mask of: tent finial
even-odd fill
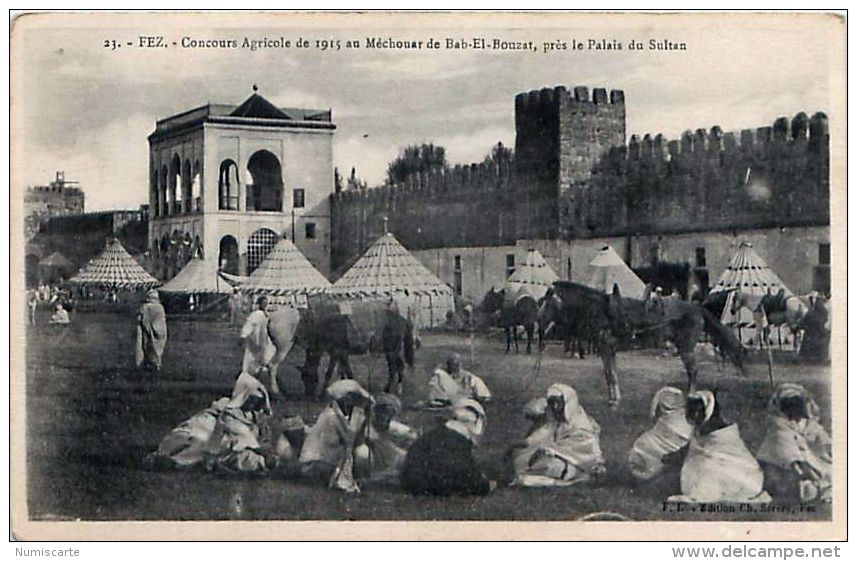
[[[389,217],[385,216],[382,218],[383,222],[383,232],[385,235],[389,233],[388,230],[388,218]]]

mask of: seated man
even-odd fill
[[[474,450],[478,443],[484,429],[485,421],[485,411],[479,403],[469,398],[457,402],[452,408],[453,418],[443,425],[420,436],[407,452],[400,478],[401,484],[408,493],[416,495],[420,494],[441,496],[458,495],[485,495],[495,488],[496,484],[488,480],[484,473],[478,466],[474,457]]]
[[[219,417],[231,400],[227,396],[214,402],[207,408],[197,413],[177,426],[161,440],[157,450],[146,458],[147,464],[184,468],[194,467],[203,463],[207,456],[208,448],[208,443],[215,429]]]
[[[628,455],[628,465],[633,476],[640,481],[650,480],[662,473],[665,467],[663,459],[687,446],[694,428],[686,419],[684,393],[679,389],[666,385],[656,393],[652,400],[650,414],[654,425],[636,439]]]
[[[700,390],[689,393],[686,404],[686,419],[695,427],[681,472],[681,495],[671,496],[668,501],[700,503],[762,503],[770,501],[770,497],[763,489],[763,471],[742,440],[736,423],[726,423],[721,414],[719,404],[712,391]]]
[[[548,419],[546,423],[534,431],[525,439],[523,447],[513,457],[516,470],[516,484],[528,487],[568,486],[590,481],[592,477],[605,472],[605,466],[599,442],[600,426],[586,412],[579,403],[576,392],[572,387],[562,384],[554,384],[547,390]]]
[[[268,423],[271,412],[269,397],[264,385],[248,373],[242,372],[238,378],[231,398],[218,418],[217,423],[208,444],[207,468],[230,473],[266,473],[276,466],[276,457],[270,447],[270,428]]]
[[[799,384],[783,383],[777,387],[768,404],[769,419],[766,434],[756,456],[762,467],[765,475],[765,488],[774,498],[789,502],[831,501],[832,455],[830,436],[819,422],[819,408],[810,394]]]
[[[462,399],[473,399],[483,404],[491,400],[491,393],[480,377],[460,368],[460,357],[456,352],[447,357],[446,368],[437,367],[429,381],[429,397],[426,406],[431,407],[447,407]]]
[[[386,482],[397,480],[409,446],[417,439],[417,432],[394,418],[400,414],[402,408],[400,400],[395,395],[381,394],[372,409],[371,420],[363,434],[363,443],[355,449],[355,470],[367,479]]]
[[[359,487],[353,477],[353,453],[359,436],[363,431],[366,418],[364,409],[372,405],[374,401],[370,394],[354,380],[340,380],[327,387],[327,394],[329,401],[319,415],[315,423],[307,432],[299,458],[301,473],[305,476],[322,482],[331,487],[350,492],[359,492]]]
[[[70,323],[70,319],[68,313],[65,309],[62,303],[57,303],[55,307],[55,313],[51,317],[49,321],[50,324],[58,324],[62,325]]]

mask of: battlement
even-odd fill
[[[802,111],[792,118],[780,117],[770,125],[724,133],[720,126],[686,131],[677,139],[668,140],[661,134],[632,135],[627,144],[611,147],[593,167],[589,178],[572,184],[569,193],[560,202],[561,229],[566,236],[627,235],[643,232],[675,231],[768,225],[815,225],[829,222],[829,134],[827,116],[819,112],[810,117]]]
[[[588,86],[576,86],[570,90],[565,86],[560,85],[552,88],[547,87],[517,94],[515,98],[516,113],[538,110],[550,105],[557,105],[561,103],[567,103],[601,105],[624,105],[624,90],[609,90],[605,88],[593,88],[591,99]]]
[[[641,138],[637,135],[632,135],[626,146],[613,146],[608,153],[608,158],[616,160],[656,159],[667,161],[685,156],[734,154],[778,148],[788,145],[795,149],[805,149],[813,151],[826,150],[829,144],[829,131],[827,115],[818,111],[810,119],[805,112],[800,112],[791,119],[780,117],[771,126],[767,126],[724,133],[720,126],[714,126],[709,129],[686,130],[679,139],[668,140],[661,134],[654,135],[646,134]]]

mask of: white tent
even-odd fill
[[[158,289],[162,292],[181,294],[229,294],[233,292],[231,285],[218,275],[216,262],[194,257],[188,263],[174,278]]]
[[[645,284],[630,268],[621,258],[611,246],[604,246],[596,255],[590,263],[591,273],[587,285],[607,293],[612,293],[614,285],[618,285],[620,293],[623,297],[642,299],[645,291]]]
[[[560,279],[537,249],[530,249],[524,262],[519,266],[515,270],[506,281],[505,287],[507,299],[516,300],[523,296],[529,296],[538,300],[543,297],[548,289],[552,287],[554,282]]]
[[[364,299],[394,299],[398,302],[400,312],[406,313],[403,308],[411,309],[415,317],[410,318],[420,327],[431,327],[445,322],[447,312],[454,309],[453,290],[442,282],[401,244],[391,233],[386,233],[377,239],[361,257],[336,281],[328,292],[338,299],[356,301]]]
[[[726,269],[721,275],[718,281],[711,290],[711,295],[730,290],[721,318],[722,323],[741,329],[741,338],[746,341],[754,339],[756,327],[752,311],[743,306],[735,315],[731,311],[735,294],[739,291],[757,297],[761,297],[769,294],[776,295],[782,290],[786,297],[794,295],[789,289],[748,242],[742,242]]]
[[[268,295],[272,303],[280,304],[290,301],[297,301],[299,305],[303,305],[307,295],[321,293],[330,287],[330,283],[309,261],[289,239],[283,238],[273,248],[258,267],[240,285],[239,289],[244,293]]]

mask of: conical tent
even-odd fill
[[[386,233],[376,240],[368,249],[341,278],[337,280],[328,292],[338,299],[365,299],[394,298],[402,301],[399,306],[401,312],[403,305],[411,306],[414,312],[414,320],[419,326],[426,327],[442,324],[445,320],[447,312],[454,309],[453,290],[441,281],[415,257],[390,233]]]
[[[517,267],[507,280],[505,286],[507,298],[517,299],[523,296],[529,296],[536,299],[542,298],[555,281],[559,280],[558,276],[548,264],[538,250],[530,249],[523,264]]]
[[[618,285],[620,293],[623,297],[642,299],[645,291],[645,283],[632,271],[611,246],[604,246],[596,255],[589,264],[592,271],[587,285],[610,294],[613,290],[614,285]]]
[[[725,324],[748,329],[742,332],[742,336],[746,335],[745,339],[753,339],[754,335],[755,321],[751,310],[744,306],[733,315],[731,309],[736,292],[743,292],[759,298],[768,294],[777,295],[781,289],[786,297],[794,295],[789,289],[748,242],[742,242],[729,264],[711,291],[712,294],[727,291],[731,291],[728,297],[720,320]]]
[[[94,258],[76,275],[69,281],[74,284],[86,285],[116,289],[136,289],[153,287],[161,283],[157,279],[150,275],[127,251],[118,239],[114,239],[101,254]]]
[[[229,294],[233,292],[232,286],[225,280],[219,276],[216,263],[211,260],[205,260],[195,256],[188,263],[177,275],[158,290],[162,292],[180,294]]]
[[[711,294],[732,289],[736,289],[756,295],[776,294],[782,289],[788,297],[793,294],[748,242],[742,242],[738,250],[731,260],[729,265],[721,275],[715,286],[711,290]]]
[[[330,283],[307,259],[289,239],[283,238],[273,248],[258,267],[240,286],[241,291],[256,294],[265,294],[275,296],[290,296],[320,293],[330,287]]]

